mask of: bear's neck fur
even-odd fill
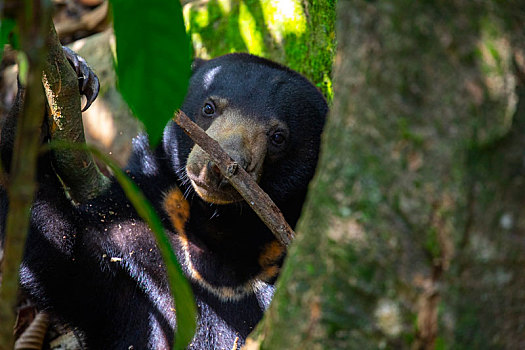
[[[178,246],[179,258],[190,278],[195,282],[223,300],[238,299],[254,291],[261,282],[273,282],[277,276],[284,256],[285,250],[275,239],[271,233],[249,207],[243,204],[212,207],[199,198],[192,198],[189,213],[189,217],[184,230],[178,230]]]

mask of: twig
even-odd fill
[[[220,146],[218,142],[210,137],[196,124],[187,117],[184,112],[180,111],[175,116],[174,120],[194,142],[202,148],[205,152],[209,154],[213,161],[218,167],[223,175],[234,187],[283,245],[288,246],[296,235],[288,224],[279,209],[270,198],[258,185],[247,172],[234,161],[231,158]]]
[[[105,1],[93,10],[88,12],[80,17],[80,19],[76,18],[72,19],[68,19],[62,22],[57,23],[56,28],[58,35],[62,38],[75,33],[82,30],[89,31],[93,31],[107,20],[108,12],[108,1]]]

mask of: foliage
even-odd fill
[[[146,5],[138,2],[122,0],[112,0],[114,25],[116,41],[116,70],[118,77],[119,89],[136,117],[142,121],[149,136],[151,145],[155,146],[159,141],[167,121],[173,117],[173,113],[179,108],[185,95],[191,70],[191,58],[190,43],[185,31],[180,2],[158,0],[150,2]]]
[[[335,52],[335,1],[309,1],[287,0],[280,1],[260,0],[229,1],[224,0],[213,0],[205,2],[196,2],[187,4],[184,9],[186,25],[193,42],[196,57],[209,58],[233,52],[247,52],[268,58],[286,65],[308,77],[323,93],[330,101],[333,96],[331,81],[331,72],[333,56]]]
[[[0,61],[2,60],[3,54],[4,46],[10,42],[10,34],[12,33],[16,23],[13,19],[9,18],[2,18],[0,21]]]

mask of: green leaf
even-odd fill
[[[27,56],[24,51],[19,51],[18,50],[16,59],[18,66],[18,71],[19,71],[18,75],[20,83],[23,86],[27,86],[27,79],[29,72],[29,64]]]
[[[150,143],[154,147],[160,139],[166,123],[173,117],[174,113],[180,106],[186,93],[191,70],[191,59],[190,42],[185,30],[180,1],[176,0],[153,0],[146,2],[123,0],[112,0],[116,45],[117,65],[116,70],[119,83],[119,88],[124,98],[137,118],[143,122],[150,139]]]
[[[13,30],[16,24],[16,23],[13,19],[7,18],[2,18],[0,21],[0,62],[2,59],[3,55],[4,47],[9,41],[9,36],[10,34]]]

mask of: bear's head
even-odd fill
[[[328,109],[326,101],[320,92],[303,76],[285,67],[262,58],[246,54],[230,54],[206,61],[196,61],[187,96],[181,109],[195,122],[220,144],[223,149],[258,182],[262,189],[279,205],[294,200],[301,206],[309,182],[313,176],[318,158],[321,134]],[[163,143],[165,151],[180,179],[190,183],[195,191],[204,201],[217,204],[227,204],[241,201],[241,197],[221,174],[208,155],[171,121],[165,131]]]

